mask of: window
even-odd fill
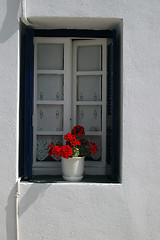
[[[24,68],[25,84],[23,88],[25,93],[24,106],[24,135],[23,139],[24,145],[24,178],[29,178],[33,175],[58,175],[61,173],[60,162],[48,156],[48,152],[47,147],[50,142],[63,141],[63,135],[71,131],[72,127],[79,124],[85,127],[85,131],[88,139],[97,143],[99,151],[90,159],[86,159],[85,164],[85,174],[90,175],[113,175],[114,169],[114,135],[113,137],[114,117],[113,109],[114,105],[114,99],[115,59],[115,31],[74,30],[39,30],[27,29],[25,37],[25,53]]]

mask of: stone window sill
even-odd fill
[[[33,176],[32,179],[29,180],[29,182],[38,183],[119,183],[118,179],[114,179],[109,176],[98,176],[100,175],[96,176],[92,176],[90,175],[84,176],[84,177],[81,182],[72,182],[64,181],[62,177],[63,176],[56,176],[46,175],[44,176]]]

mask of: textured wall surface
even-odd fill
[[[106,28],[108,23],[107,18],[123,18],[123,128],[122,169],[122,184],[86,184],[82,183],[74,184],[41,184],[21,183],[21,192],[19,201],[20,227],[20,239],[30,240],[34,239],[57,240],[107,240],[160,240],[160,234],[160,160],[160,113],[159,109],[160,95],[160,33],[159,29],[160,21],[160,1],[140,0],[131,1],[119,0],[103,0],[27,0],[27,16],[32,23],[45,27],[90,26],[96,22],[94,18],[98,18],[96,27]],[[19,0],[0,0],[1,5],[0,12],[0,138],[0,167],[1,171],[0,178],[1,193],[0,198],[0,238],[4,240],[16,240],[15,201],[18,161],[18,143],[19,77],[19,41],[18,18]]]
[[[17,175],[17,161],[18,157],[17,152],[18,146],[17,142],[18,142],[17,136],[18,128],[18,97],[19,79],[18,64],[19,66],[18,53],[19,44],[18,35],[18,21],[17,17],[19,5],[19,1],[8,1],[0,0],[0,68],[0,217],[0,239],[8,240],[15,239],[16,228],[15,225],[15,186]]]

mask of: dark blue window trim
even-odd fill
[[[112,101],[113,101],[112,109],[113,114],[112,119],[112,163],[111,161],[112,167],[112,177],[115,178],[116,178],[116,132],[117,134],[116,126],[116,122],[117,116],[116,118],[117,113],[116,100],[116,32],[117,31],[113,30],[113,57],[112,61],[113,67],[113,90],[112,88],[113,93],[113,97]]]
[[[25,54],[25,87],[24,106],[24,179],[28,178],[27,179],[32,177],[32,166],[33,140],[33,129],[32,124],[33,104],[33,61],[34,57],[33,52],[33,29],[29,28],[26,32]]]
[[[41,30],[35,29],[34,32],[34,36],[37,37],[77,37],[100,38],[113,38],[114,36],[114,31],[112,30],[98,30],[80,29],[65,29],[47,30]]]
[[[116,95],[116,30],[90,30],[78,29],[80,30],[74,29],[73,30],[67,29],[45,30],[36,29],[28,28],[26,29],[25,60],[25,89],[24,112],[24,179],[29,179],[32,177],[33,147],[33,129],[32,125],[33,103],[33,71],[34,53],[33,38],[36,37],[74,37],[97,38],[109,38],[113,40],[112,57],[113,55],[112,62],[113,76],[112,80],[113,82],[111,91],[112,91],[112,125],[111,148],[111,154],[112,178],[116,178],[116,158],[115,154],[116,150]]]

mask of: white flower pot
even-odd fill
[[[64,180],[69,181],[75,181],[73,182],[81,181],[84,175],[84,158],[86,157],[72,157],[68,159],[66,159],[62,157],[61,159],[62,165],[62,175]]]

